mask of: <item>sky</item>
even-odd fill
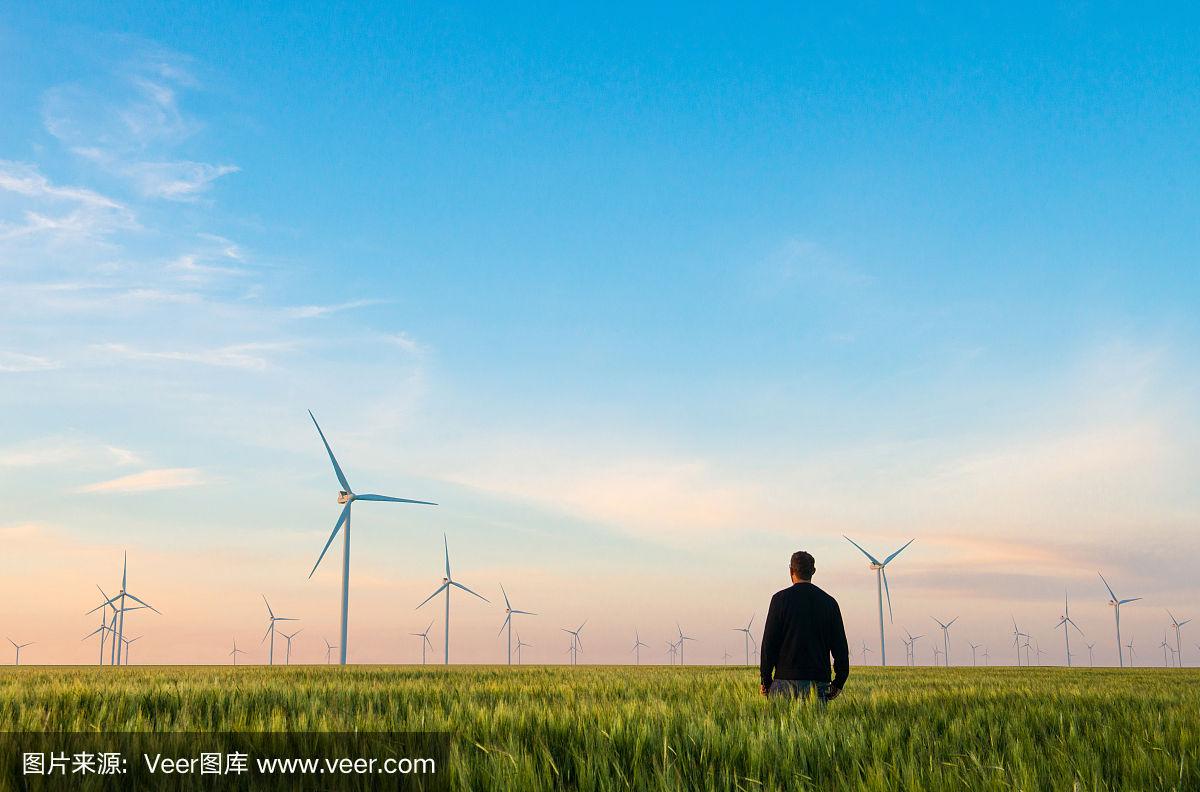
[[[306,410],[314,411],[355,490],[438,502],[437,508],[365,502],[354,510],[349,659],[366,663],[419,661],[419,632],[431,622],[440,660],[441,607],[415,607],[441,583],[445,534],[455,576],[490,601],[453,600],[452,660],[501,662],[502,585],[527,617],[518,623],[529,662],[565,662],[569,628],[587,620],[580,662],[628,662],[636,630],[650,646],[642,660],[660,662],[679,625],[690,635],[688,662],[718,663],[743,651],[737,626],[760,624],[797,548],[817,557],[816,582],[840,600],[851,645],[879,650],[875,580],[845,534],[879,555],[917,538],[889,569],[895,623],[888,623],[888,659],[904,657],[898,637],[955,617],[953,661],[984,643],[993,662],[1013,662],[1012,619],[1059,663],[1064,591],[1101,664],[1117,660],[1102,571],[1121,597],[1143,596],[1123,612],[1123,633],[1151,663],[1169,616],[1200,616],[1193,560],[1200,552],[1200,35],[1196,8],[1014,5],[988,11],[950,4],[892,7],[555,6],[140,4],[39,2],[0,8],[0,573],[0,634],[25,643],[25,663],[93,663],[97,584],[112,593],[129,552],[129,588],[163,613],[130,615],[136,662],[226,662],[233,640],[262,662],[267,597],[277,613],[298,618],[297,661],[319,663],[338,632],[340,545],[307,577],[338,515],[337,483]],[[1200,632],[1185,632],[1185,662],[1200,662]]]

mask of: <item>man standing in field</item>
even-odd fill
[[[840,610],[836,600],[811,582],[815,569],[814,557],[805,551],[797,551],[790,557],[791,586],[776,593],[772,598],[764,627],[761,649],[761,693],[766,696],[806,697],[813,694],[822,703],[838,697],[849,675],[849,651]],[[831,654],[834,676],[831,683]]]

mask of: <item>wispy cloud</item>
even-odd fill
[[[344,311],[367,306],[380,304],[385,301],[375,299],[358,299],[339,303],[320,305],[293,306],[284,309],[284,314],[290,318],[302,319],[309,318],[317,318]]]
[[[198,350],[174,350],[156,351],[140,349],[125,344],[113,343],[95,345],[93,349],[126,359],[144,361],[167,361],[202,364],[212,366],[254,370],[262,370],[270,367],[271,361],[265,353],[287,351],[296,346],[289,342],[252,342]]]
[[[0,373],[15,373],[51,370],[61,368],[61,363],[42,356],[6,351],[0,351]]]
[[[14,206],[0,201],[0,240],[10,240],[40,235],[84,238],[102,236],[121,229],[131,229],[137,226],[133,212],[122,203],[89,189],[55,184],[33,164],[0,159],[0,192],[23,199]]]
[[[163,468],[149,470],[83,486],[78,490],[83,493],[129,493],[186,488],[202,485],[206,481],[198,468]]]

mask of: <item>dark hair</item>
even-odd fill
[[[812,555],[805,551],[800,550],[792,554],[790,561],[790,569],[801,580],[810,580],[815,572],[815,560]]]

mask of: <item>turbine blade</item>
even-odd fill
[[[360,500],[384,502],[393,502],[414,504],[427,505],[438,505],[437,503],[424,501],[386,496],[374,494],[355,495],[355,500]]]
[[[464,585],[456,581],[450,581],[450,584],[458,588],[479,598],[485,602],[490,602],[486,598],[473,591]]]
[[[1101,578],[1105,586],[1109,593],[1112,600],[1115,601],[1118,599],[1113,591],[1102,574],[1098,572],[1098,574]]]
[[[272,625],[269,625],[263,637],[260,641],[260,645],[265,642],[266,638],[269,636],[272,631]]]
[[[444,583],[430,595],[421,603],[414,609],[418,609],[420,608],[429,601],[446,589],[449,583]]]
[[[351,502],[345,503],[345,505],[326,543],[308,577],[312,577],[342,526],[347,519],[351,508]]]
[[[274,613],[264,595],[262,595],[265,604],[268,610],[270,618],[274,620]]]
[[[862,552],[871,562],[875,564],[881,563],[873,556],[863,548],[847,536],[843,535],[843,537]]]
[[[497,634],[497,637],[503,633],[505,628],[508,624],[511,617],[511,613],[506,614],[506,618],[502,624],[500,629]]]
[[[519,614],[524,615],[538,615],[537,613],[520,610],[512,610],[511,613]]]
[[[448,553],[448,540],[444,532],[445,567],[445,576],[448,581],[452,578]]]
[[[1137,597],[1135,598],[1131,598],[1119,601],[1119,604],[1125,604],[1141,600],[1141,597]]]
[[[126,596],[145,607],[150,609],[161,615],[161,612],[152,606],[135,596],[126,592]]]
[[[896,557],[914,541],[915,541],[915,537],[911,539],[900,548],[894,552],[890,555],[884,560],[883,565],[887,564]]]
[[[506,608],[511,613],[511,607],[510,602],[502,583],[501,584],[502,593]]]
[[[315,426],[326,449],[337,477],[344,490],[348,492],[352,491],[318,423],[310,410],[309,414]]]
[[[950,621],[946,626],[947,628],[951,626],[956,622],[958,617],[956,617]]]

